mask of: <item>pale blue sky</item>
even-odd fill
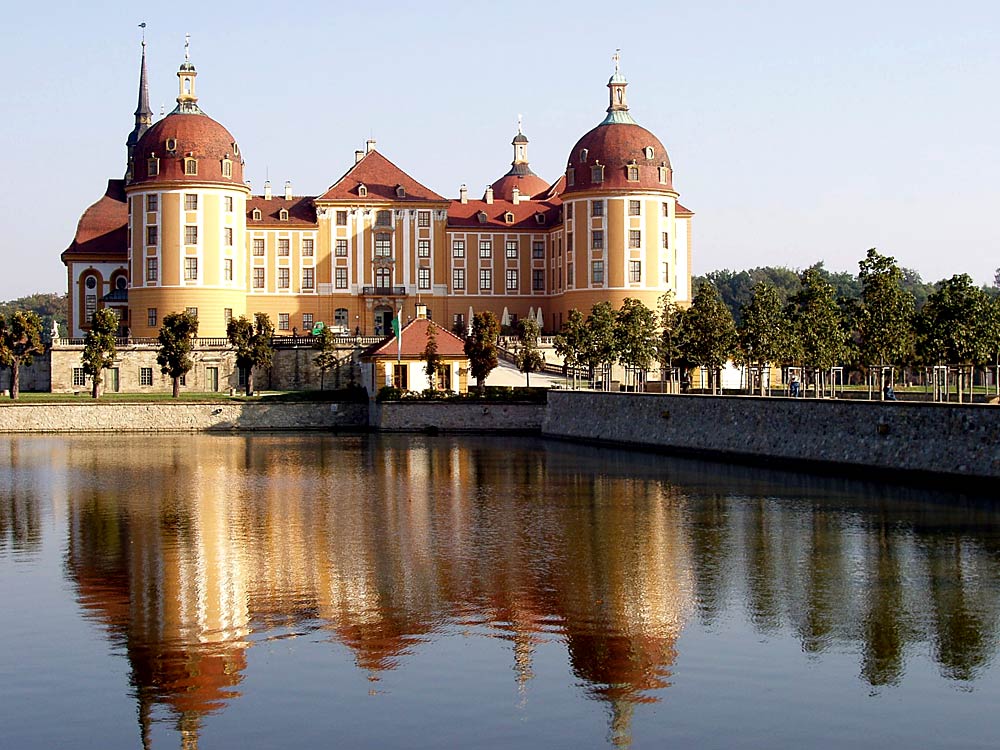
[[[201,106],[237,137],[256,193],[268,174],[277,191],[291,178],[296,194],[318,194],[343,173],[366,138],[375,136],[380,151],[419,181],[450,198],[464,181],[474,195],[508,169],[518,112],[523,114],[533,170],[550,182],[562,171],[574,142],[603,118],[614,49],[620,46],[633,117],[660,137],[671,157],[681,201],[695,212],[694,271],[778,264],[801,268],[823,258],[830,269],[855,271],[867,248],[874,245],[931,281],[965,271],[984,284],[1000,264],[998,105],[1000,4],[985,2],[743,2],[681,2],[384,3],[380,6],[328,2],[199,4],[195,23],[183,20],[180,5],[53,2],[20,7],[16,18],[8,16],[0,48],[7,93],[0,133],[5,148],[6,204],[2,214],[0,300],[35,291],[65,291],[65,271],[57,256],[70,243],[81,212],[102,194],[107,178],[122,176],[137,91],[140,21],[146,21],[152,107],[173,107],[185,32],[190,32]]]

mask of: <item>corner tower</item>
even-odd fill
[[[151,125],[153,113],[149,105],[146,58],[146,45],[144,37],[141,44],[142,49],[137,110],[134,112],[135,124],[126,141],[127,151],[127,157],[126,182],[130,182],[133,174],[133,154],[135,146]]]
[[[245,238],[247,187],[243,181],[243,163],[236,140],[227,129],[204,113],[199,106],[194,84],[197,73],[185,44],[185,59],[178,70],[179,90],[175,109],[146,130],[133,149],[133,176],[127,187],[129,218],[130,323],[136,337],[155,337],[166,313],[191,310],[199,317],[199,337],[224,337],[228,318],[245,314],[247,285]]]

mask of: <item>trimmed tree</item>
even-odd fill
[[[30,365],[33,360],[33,355],[44,353],[44,347],[41,341],[41,319],[36,313],[28,311],[15,311],[6,316],[0,314],[0,366],[11,368],[11,378],[10,399],[17,400],[20,389],[20,367]]]
[[[433,322],[429,320],[426,335],[427,340],[425,347],[422,353],[422,358],[425,362],[425,371],[431,392],[436,390],[438,370],[441,368],[441,359],[438,349],[436,332],[437,328]]]
[[[235,350],[237,367],[246,374],[246,396],[252,396],[254,392],[253,383],[253,369],[270,366],[273,356],[273,347],[272,340],[274,328],[268,314],[257,312],[252,322],[244,316],[231,320],[227,326],[227,338]]]
[[[325,372],[339,366],[340,361],[336,346],[336,336],[330,327],[325,326],[317,337],[319,353],[314,359],[314,364],[320,369],[321,377],[321,390],[325,390]]]
[[[574,307],[569,312],[567,320],[563,324],[560,331],[554,338],[554,347],[557,354],[562,358],[567,372],[572,370],[573,378],[573,389],[577,387],[577,367],[582,363],[581,356],[586,347],[587,335],[586,321],[582,313]]]
[[[180,392],[180,379],[192,369],[194,363],[190,355],[193,347],[193,340],[198,331],[198,318],[187,311],[165,314],[158,336],[159,348],[157,355],[157,362],[160,366],[162,373],[168,375],[172,380],[172,396],[178,399]]]
[[[876,365],[879,369],[879,388],[880,398],[884,398],[884,370],[886,366],[901,364],[913,348],[914,295],[903,288],[903,272],[892,257],[881,255],[872,247],[867,253],[866,258],[859,263],[859,280],[862,284],[861,305],[858,314],[859,351],[861,362],[870,368]]]
[[[657,340],[657,359],[661,368],[661,393],[663,389],[663,375],[668,374],[671,380],[671,392],[673,392],[672,378],[675,365],[680,366],[682,362],[681,353],[678,347],[680,328],[683,321],[684,309],[677,304],[675,292],[671,290],[662,295],[658,300],[660,308],[660,334]]]
[[[847,350],[845,332],[841,324],[840,308],[835,298],[834,289],[817,269],[811,267],[801,274],[802,289],[791,298],[789,312],[791,339],[788,349],[790,360],[799,362],[803,366],[815,371],[814,386],[818,398],[823,373],[843,360]]]
[[[751,372],[756,371],[759,387],[758,392],[762,397],[765,392],[764,369],[770,364],[782,360],[786,346],[788,325],[781,299],[775,287],[767,282],[758,282],[752,287],[750,300],[741,307],[740,323],[737,329],[737,337],[742,358]],[[753,392],[753,383],[748,381],[748,392]]]
[[[517,339],[517,350],[515,356],[515,363],[520,371],[526,375],[526,386],[530,388],[530,373],[538,371],[543,367],[544,361],[538,349],[538,341],[540,334],[539,325],[534,318],[529,317],[518,322]]]
[[[602,381],[604,390],[610,390],[610,370],[617,358],[618,351],[615,336],[615,323],[616,317],[615,310],[609,302],[605,301],[594,305],[586,321],[587,334],[586,339],[586,347],[583,354],[582,361],[590,367],[592,380],[597,369],[602,370]]]
[[[474,314],[471,333],[465,340],[464,351],[470,362],[471,373],[477,381],[477,390],[480,397],[484,397],[485,389],[485,381],[491,371],[499,365],[497,344],[500,332],[500,323],[492,312],[487,310],[483,312]]]
[[[736,334],[733,317],[729,309],[722,300],[715,286],[707,282],[701,282],[697,288],[690,307],[684,313],[678,340],[678,348],[682,357],[694,365],[704,366],[709,371],[709,386],[713,394],[717,392],[720,370],[735,352]]]
[[[625,298],[615,318],[615,336],[617,343],[618,360],[626,372],[626,385],[630,371],[635,379],[634,386],[638,391],[640,376],[650,369],[657,352],[656,327],[656,317],[653,311],[646,307],[639,299]]]
[[[99,389],[103,379],[103,371],[113,365],[116,354],[115,334],[119,325],[119,319],[116,313],[110,308],[101,308],[94,313],[90,329],[85,336],[83,352],[81,356],[82,368],[85,374],[90,376],[92,380],[92,398],[97,399],[99,395]]]

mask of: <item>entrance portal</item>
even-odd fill
[[[393,309],[384,306],[375,309],[375,336],[389,336],[392,332],[391,322],[394,316]]]

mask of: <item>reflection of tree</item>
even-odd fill
[[[763,498],[750,501],[744,528],[747,566],[746,570],[747,602],[751,621],[762,632],[776,631],[780,624],[778,578],[779,572],[775,564],[775,541],[772,536],[772,524],[781,518],[768,508],[768,501]]]
[[[725,604],[725,598],[729,582],[729,571],[732,536],[727,524],[728,519],[729,503],[725,498],[713,494],[704,498],[692,498],[690,502],[689,519],[689,531],[692,560],[691,568],[694,579],[695,602],[702,620],[705,624],[711,624],[716,620]]]
[[[804,650],[808,652],[820,652],[829,646],[832,640],[845,593],[842,587],[842,579],[846,573],[845,566],[844,533],[837,523],[835,516],[826,510],[813,508],[808,549],[805,560],[804,583],[806,590],[804,611],[799,623],[799,631]]]
[[[39,502],[41,495],[32,484],[34,478],[22,471],[17,471],[21,458],[21,439],[16,438],[7,440],[8,460],[10,467],[0,467],[0,552],[8,550],[16,554],[24,554],[36,551],[40,548],[42,532]]]
[[[868,539],[868,581],[860,634],[862,651],[861,676],[873,686],[893,685],[898,683],[904,672],[904,654],[906,642],[911,634],[905,624],[903,586],[896,537],[891,531],[885,517],[876,519],[873,538]]]

